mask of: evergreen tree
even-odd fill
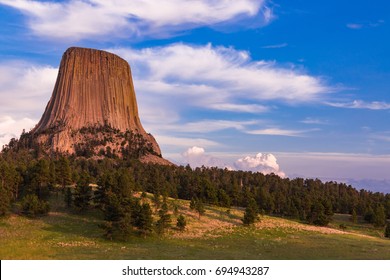
[[[74,195],[74,204],[77,209],[81,212],[85,212],[90,207],[92,196],[92,189],[89,185],[89,183],[90,179],[88,174],[84,171],[83,171],[80,176],[79,180],[77,183]]]
[[[196,206],[196,203],[197,199],[193,197],[190,202],[190,208],[191,210],[195,210]]]
[[[171,220],[171,216],[168,212],[168,206],[166,201],[165,199],[160,210],[159,211],[159,220],[158,220],[156,225],[157,231],[159,234],[163,234],[168,227],[170,226]]]
[[[22,209],[22,213],[27,216],[33,218],[38,216],[45,215],[49,212],[50,208],[49,203],[45,201],[41,200],[34,194],[29,194],[24,197],[21,202]]]
[[[9,191],[4,187],[2,185],[0,181],[0,217],[3,216],[7,215],[7,214],[9,211],[11,204]]]
[[[386,224],[384,236],[387,238],[390,238],[390,222],[387,222]]]
[[[123,198],[109,191],[106,198],[104,210],[104,218],[105,222],[101,226],[105,231],[105,237],[111,240],[116,239],[122,240],[126,240],[132,232],[132,215],[131,201]]]
[[[386,217],[385,210],[383,206],[383,205],[378,204],[375,210],[374,215],[373,222],[376,227],[381,227],[385,226],[386,222]]]
[[[327,226],[330,221],[330,216],[326,215],[325,211],[325,207],[323,205],[320,201],[316,201],[313,205],[311,209],[310,213],[308,213],[307,218],[308,222],[315,225],[322,226]]]
[[[50,170],[48,161],[44,159],[42,159],[37,162],[35,166],[33,166],[31,172],[32,170],[31,188],[32,186],[31,192],[37,195],[39,199],[45,199],[49,196],[49,191],[48,187],[50,179]]]
[[[143,236],[147,236],[146,235],[151,233],[153,229],[153,222],[152,211],[150,206],[149,203],[145,203],[141,205],[140,210],[138,215],[137,226]]]
[[[61,156],[56,166],[57,170],[56,178],[58,183],[62,186],[62,189],[66,188],[64,187],[71,184],[72,182],[72,174],[69,161],[67,157]]]
[[[205,212],[205,210],[204,205],[202,200],[197,198],[195,198],[191,200],[190,207],[191,209],[196,211],[198,214],[198,219],[202,218],[201,217]]]
[[[184,216],[180,214],[178,218],[177,219],[177,225],[176,223],[177,228],[181,231],[184,231],[187,223],[186,224],[186,220]]]
[[[249,225],[255,223],[258,217],[258,207],[256,201],[252,198],[250,198],[247,206],[245,210],[243,221],[244,225]]]
[[[371,206],[369,206],[366,210],[364,214],[364,220],[370,223],[373,223],[374,222],[374,218],[375,214]]]
[[[64,200],[67,208],[71,208],[73,200],[73,196],[72,191],[70,187],[66,187],[65,193],[65,197]]]
[[[351,221],[354,223],[357,223],[357,214],[355,209],[353,209],[351,217]]]

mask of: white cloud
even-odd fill
[[[3,145],[4,145],[8,144],[11,138],[19,138],[19,137],[23,130],[24,129],[27,131],[34,127],[37,122],[34,120],[28,118],[16,119],[13,118],[9,116],[0,116],[0,150],[2,149]]]
[[[186,164],[190,164],[193,168],[202,166],[211,167],[227,168],[231,170],[239,170],[256,172],[260,172],[266,174],[274,173],[282,177],[285,177],[285,173],[281,171],[276,158],[273,154],[266,154],[259,153],[254,157],[247,156],[242,158],[240,158],[233,163],[227,163],[223,160],[210,154],[206,153],[204,148],[196,146],[192,146],[194,147],[189,148],[182,154],[182,158]]]
[[[210,109],[256,113],[263,112],[269,108],[260,103],[271,100],[279,100],[293,103],[315,101],[324,98],[324,94],[334,91],[321,78],[311,76],[295,69],[281,67],[272,62],[259,60],[259,61],[252,60],[249,53],[232,48],[214,47],[210,44],[203,46],[194,46],[182,44],[174,44],[164,47],[147,48],[139,50],[129,49],[118,49],[110,50],[128,60],[132,66],[137,88],[146,94],[170,99],[175,96],[175,106],[185,101],[187,105],[205,107]]]
[[[375,101],[371,102],[367,102],[360,100],[354,100],[354,101],[346,103],[328,102],[325,104],[335,107],[342,108],[357,109],[361,109],[380,110],[386,110],[390,109],[390,103],[384,102]]]
[[[187,149],[182,155],[183,158],[186,164],[190,164],[192,168],[204,166],[208,167],[212,167],[229,168],[221,159],[214,157],[210,155],[206,154],[204,148],[198,147],[199,146],[194,146],[192,147]]]
[[[175,148],[180,147],[197,146],[210,147],[221,146],[221,144],[211,140],[200,138],[192,138],[169,136],[156,134],[154,136],[159,144],[159,145],[163,145],[167,147],[173,147]]]
[[[0,64],[0,112],[12,115],[16,113],[20,115],[21,111],[26,115],[37,117],[37,114],[41,115],[49,99],[54,86],[58,70],[50,66],[34,65],[26,62],[16,61],[12,61],[10,62],[4,62]]]
[[[383,20],[379,20],[375,21],[367,21],[359,23],[349,23],[345,26],[350,29],[354,29],[357,30],[365,28],[375,28],[380,26],[384,24],[386,22]]]
[[[268,129],[252,130],[247,131],[245,132],[249,134],[260,135],[267,135],[280,136],[299,137],[303,136],[303,132],[304,133],[308,131],[296,130],[289,130],[277,128],[266,128]]]
[[[114,0],[110,1],[102,0],[70,0],[61,2],[47,1],[15,0],[0,0],[0,3],[17,9],[27,16],[29,28],[37,35],[58,40],[77,40],[98,37],[104,39],[105,35],[121,37],[138,37],[151,36],[160,37],[186,31],[192,28],[222,24],[229,24],[245,19],[250,19],[260,25],[268,24],[273,18],[272,10],[266,7],[266,0],[215,0],[211,1],[203,0],[189,0],[185,1],[179,0]]]
[[[364,26],[362,24],[350,23],[346,25],[348,27],[346,28],[353,29],[362,29]]]
[[[269,45],[261,47],[264,49],[275,49],[284,48],[288,46],[288,44],[286,43],[280,43],[282,44]]]
[[[195,122],[180,123],[170,124],[160,124],[158,128],[156,125],[155,129],[159,131],[175,131],[195,133],[205,133],[224,130],[227,129],[235,129],[241,131],[245,130],[247,126],[253,125],[259,123],[259,121],[252,120],[244,121],[239,121],[217,120],[203,120]]]
[[[209,108],[222,111],[229,111],[245,113],[263,113],[269,111],[269,108],[265,106],[261,105],[251,104],[236,104],[222,103],[219,103],[215,104],[211,104]]]
[[[322,125],[330,123],[327,121],[329,120],[320,120],[322,119],[308,117],[308,118],[305,119],[301,121],[301,123],[310,124]]]
[[[247,156],[243,158],[238,159],[234,164],[236,169],[255,172],[260,172],[266,174],[274,173],[282,177],[285,177],[285,173],[281,171],[278,163],[276,157],[272,154],[264,153],[258,153],[255,157]]]

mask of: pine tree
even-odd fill
[[[62,189],[66,188],[64,187],[71,184],[72,182],[72,174],[69,161],[66,157],[62,156],[59,160],[57,166],[56,164],[57,171],[56,178],[59,183],[62,187]]]
[[[146,235],[151,233],[153,229],[153,224],[152,211],[150,206],[149,203],[145,203],[141,205],[140,210],[138,216],[137,226],[143,236],[147,236]]]
[[[85,212],[90,207],[92,196],[92,189],[89,185],[89,181],[90,179],[88,174],[84,171],[80,174],[80,178],[78,182],[77,183],[74,195],[74,204],[77,209],[81,212]]]
[[[176,223],[177,228],[181,231],[184,231],[187,223],[186,224],[186,220],[184,216],[183,215],[179,215],[179,217],[177,219],[177,225]]]
[[[325,211],[326,211],[324,206],[320,201],[316,201],[312,206],[310,211],[307,216],[307,219],[309,223],[320,226],[327,226],[330,221],[330,216],[326,215]]]
[[[171,220],[171,216],[168,212],[168,206],[166,201],[165,199],[160,210],[159,211],[159,220],[158,220],[156,225],[157,229],[157,231],[159,234],[163,234],[168,227],[170,226]]]
[[[353,223],[357,223],[357,214],[355,209],[352,210],[351,220]]]
[[[196,198],[193,197],[190,202],[190,208],[191,210],[195,210],[196,206]]]
[[[105,237],[111,240],[116,239],[122,240],[126,240],[132,232],[132,207],[131,200],[126,199],[111,192],[109,192],[106,197],[104,211],[104,218],[105,222],[101,226],[105,231]]]
[[[190,204],[190,209],[194,210],[198,213],[198,217],[200,220],[201,216],[205,213],[205,210],[204,205],[202,200],[197,198],[192,198]]]
[[[384,235],[386,238],[390,238],[390,222],[387,222]]]
[[[364,220],[370,223],[373,223],[374,222],[374,218],[375,214],[371,206],[369,206],[366,210],[364,214]]]
[[[374,215],[373,222],[376,227],[383,227],[386,223],[386,219],[385,210],[383,206],[378,204],[375,210]]]
[[[205,212],[205,208],[202,200],[200,198],[197,202],[196,206],[196,210],[198,213],[199,218],[198,216],[199,220],[200,218]]]
[[[258,207],[256,201],[253,199],[255,198],[250,198],[247,206],[245,210],[243,221],[244,225],[248,225],[252,224],[257,220],[258,216]]]
[[[9,211],[11,203],[10,202],[10,196],[9,192],[6,188],[2,186],[1,181],[0,184],[0,217],[3,216],[7,215],[7,214]]]
[[[27,216],[33,218],[38,216],[45,215],[49,212],[50,208],[48,202],[41,200],[34,194],[29,194],[24,197],[21,202],[22,209],[22,213]]]
[[[65,194],[65,196],[64,200],[67,208],[71,208],[73,200],[73,195],[70,187],[66,187]]]

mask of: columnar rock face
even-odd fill
[[[65,124],[73,129],[79,129],[88,125],[103,125],[107,124],[122,131],[129,129],[137,129],[140,133],[145,133],[140,122],[134,88],[129,65],[126,61],[114,54],[102,51],[90,49],[72,47],[67,50],[63,56],[53,94],[40,121],[34,130],[35,132],[43,131],[60,122],[64,122]]]
[[[31,133],[35,139],[50,151],[76,153],[80,145],[88,146],[89,151],[93,154],[104,154],[107,148],[121,156],[122,151],[129,147],[142,150],[142,157],[149,161],[156,161],[155,157],[159,157],[162,161],[160,148],[152,135],[146,133],[142,126],[139,118],[136,98],[129,64],[117,55],[103,51],[91,49],[72,47],[65,52],[62,58],[56,83],[52,96],[41,119]]]

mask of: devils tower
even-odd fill
[[[63,55],[54,89],[50,100],[41,119],[34,129],[28,134],[31,141],[41,145],[41,149],[47,153],[61,153],[74,154],[78,156],[95,157],[109,156],[122,157],[129,156],[138,158],[145,162],[152,162],[165,164],[170,163],[162,158],[160,148],[152,135],[145,132],[140,120],[130,66],[125,60],[114,54],[104,51],[84,48],[70,47]]]

